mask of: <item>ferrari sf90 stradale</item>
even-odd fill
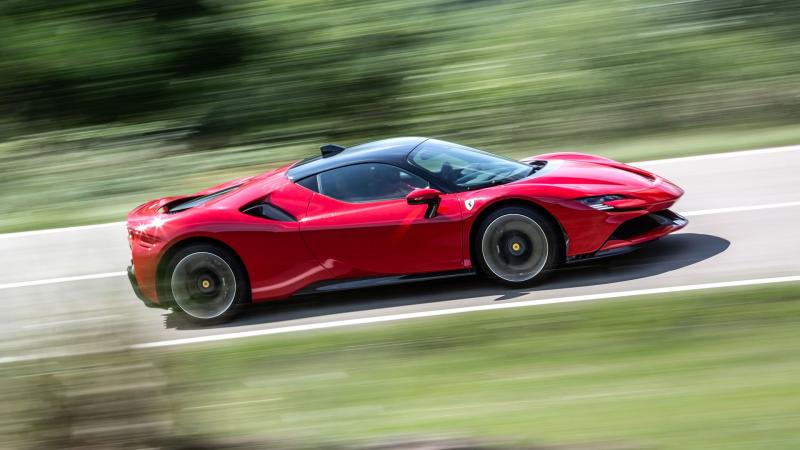
[[[245,304],[286,298],[294,295],[476,273],[515,287],[532,285],[562,264],[621,253],[685,227],[687,220],[668,209],[683,193],[682,189],[655,174],[602,157],[577,153],[550,153],[516,161],[453,143],[432,139],[408,137],[383,140],[346,148],[334,145],[322,146],[321,154],[260,175],[239,179],[191,195],[157,199],[139,206],[128,215],[128,234],[133,263],[128,272],[134,290],[146,305],[174,309],[195,322],[208,323],[229,319]]]

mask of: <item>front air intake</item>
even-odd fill
[[[643,234],[662,226],[673,225],[684,219],[671,211],[667,210],[664,210],[646,214],[627,221],[621,224],[612,234],[610,240],[629,240]]]

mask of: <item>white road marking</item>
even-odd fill
[[[800,275],[791,276],[720,282],[635,290],[523,301],[517,301],[426,311],[395,314],[388,315],[282,327],[221,334],[144,343],[132,345],[132,349],[144,349],[185,345],[297,332],[397,321],[420,318],[441,316],[483,311],[557,304],[593,301],[607,299],[691,291],[733,287],[749,286],[800,281]]]
[[[126,222],[112,222],[110,223],[104,223],[87,225],[70,227],[55,228],[17,232],[5,233],[0,234],[0,239],[5,238],[14,238],[47,234],[78,231],[115,226],[122,226],[126,224]]]
[[[779,153],[796,151],[800,151],[800,145],[788,146],[736,151],[689,156],[669,158],[654,160],[633,162],[627,163],[633,165],[651,165],[666,164],[676,162],[705,160],[714,159],[739,157],[775,153]]]
[[[123,271],[119,272],[110,272],[76,276],[55,278],[48,279],[27,281],[11,283],[0,284],[0,290],[43,285],[79,281],[118,277],[127,275],[127,272]]]
[[[27,281],[12,283],[0,284],[0,290],[33,286],[98,279],[116,277],[126,275],[126,272],[114,272],[93,274],[77,276]],[[683,212],[679,212],[682,216],[693,217],[698,216],[739,212],[788,207],[800,206],[800,201],[745,206],[700,210]]]
[[[792,202],[787,202],[770,204],[766,204],[747,206],[742,206],[723,208],[700,210],[684,212],[680,212],[681,215],[686,216],[697,216],[737,212],[758,210],[780,208],[787,207],[800,206],[800,201],[794,201]]]

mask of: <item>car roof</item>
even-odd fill
[[[370,142],[347,148],[339,153],[328,157],[319,156],[301,161],[290,168],[286,174],[289,179],[295,181],[335,168],[361,163],[379,162],[405,166],[408,155],[412,150],[428,139],[423,137],[400,137]]]

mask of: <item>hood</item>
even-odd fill
[[[544,169],[529,179],[533,182],[564,185],[585,186],[592,191],[599,186],[620,187],[631,189],[645,189],[653,185],[656,181],[656,177],[649,173],[625,166],[614,166],[600,163],[564,160],[553,160],[548,162]]]
[[[620,194],[642,192],[648,192],[656,189],[674,197],[678,197],[684,193],[681,189],[664,179],[645,170],[614,161],[607,158],[591,155],[576,153],[556,153],[527,158],[521,161],[531,164],[538,160],[548,162],[543,168],[532,176],[520,181],[522,183],[546,184],[569,189],[575,192],[575,196],[606,194]]]

